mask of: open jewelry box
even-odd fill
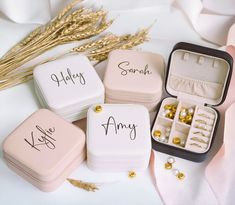
[[[170,97],[163,99],[160,105],[152,127],[152,145],[155,150],[173,155],[193,161],[199,162],[205,159],[212,146],[219,120],[219,112],[213,107],[223,103],[225,99],[230,81],[232,72],[233,59],[227,52],[182,42],[175,45],[171,53],[169,58],[165,84],[166,90]]]

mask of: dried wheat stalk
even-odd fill
[[[67,180],[74,186],[85,190],[88,191],[93,191],[93,192],[99,189],[98,188],[94,183],[92,183],[84,182],[80,180],[77,180],[68,178]]]
[[[75,0],[60,12],[55,18],[45,25],[37,28],[7,52],[0,60],[0,90],[14,86],[32,79],[32,75],[34,67],[41,64],[52,61],[69,54],[82,53],[88,56],[89,59],[95,63],[98,63],[106,59],[110,51],[117,49],[129,49],[142,43],[147,40],[148,29],[144,29],[134,35],[126,34],[128,35],[117,36],[113,34],[99,35],[111,25],[113,21],[111,20],[107,21],[107,12],[101,9],[94,11],[92,9],[80,8],[75,9],[74,6],[83,0]],[[49,59],[27,68],[19,68],[24,64],[38,56],[55,47],[63,44],[89,39],[94,36],[98,36],[97,40],[92,40],[60,55]]]

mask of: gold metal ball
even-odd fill
[[[132,178],[136,177],[136,173],[133,171],[129,171],[128,176],[130,177],[128,178]]]
[[[177,178],[180,180],[183,180],[185,177],[184,173],[180,172],[177,174]]]
[[[188,110],[185,108],[181,108],[180,112],[186,112],[187,114]]]
[[[186,119],[184,118],[185,119],[180,119],[180,122],[185,123],[186,123]]]
[[[97,114],[98,113],[102,111],[102,106],[101,105],[97,105],[94,110]]]
[[[181,139],[178,137],[174,137],[172,141],[173,143],[174,144],[179,145],[181,143]]]
[[[166,167],[164,168],[168,170],[172,169],[172,163],[166,162],[168,163],[165,163],[164,167]]]
[[[159,130],[154,130],[153,135],[155,137],[160,137],[161,135],[161,131]]]
[[[166,110],[171,110],[172,109],[172,105],[165,105],[164,108]]]
[[[175,116],[173,112],[171,112],[167,114],[166,117],[172,119],[174,119],[174,115]]]
[[[187,115],[185,118],[185,120],[187,124],[191,124],[193,116],[192,118],[192,115]]]

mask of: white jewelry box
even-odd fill
[[[232,57],[226,52],[218,50],[187,43],[177,43],[170,55],[166,78],[166,90],[171,96],[164,99],[161,104],[152,127],[152,143],[154,149],[166,153],[190,160],[198,162],[205,160],[212,146],[219,120],[219,113],[214,107],[224,102],[231,77],[233,62]]]
[[[121,104],[102,104],[93,106],[88,110],[87,121],[87,164],[89,168],[95,171],[118,171],[141,170],[146,169],[148,166],[151,150],[150,123],[148,110],[143,106],[139,105]]]
[[[164,60],[162,56],[155,53],[135,51],[133,50],[115,50],[109,53],[107,66],[104,78],[105,94],[105,103],[129,104],[127,103],[136,104],[142,104],[150,111],[154,110],[161,99],[162,93],[163,84],[164,66]]]
[[[75,56],[71,56],[47,63],[36,67],[33,74],[34,76],[35,90],[41,105],[53,111],[69,121],[75,121],[86,117],[87,110],[92,104],[97,103],[104,103],[104,88],[102,82],[87,57],[83,55],[77,55]]]

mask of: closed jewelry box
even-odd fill
[[[85,158],[85,134],[81,129],[68,122],[50,111],[45,109],[40,109],[31,115],[10,134],[3,142],[3,157],[6,163],[13,171],[41,190],[46,192],[53,191],[60,186],[69,175],[82,163]]]
[[[167,72],[165,84],[166,90],[170,96],[162,100],[160,107],[152,127],[152,143],[153,149],[193,161],[198,162],[205,160],[213,144],[219,119],[219,112],[214,108],[218,105],[222,104],[225,100],[231,77],[233,62],[232,57],[226,52],[183,42],[175,45],[169,57]]]
[[[95,171],[112,172],[135,170],[143,170],[148,167],[151,149],[150,122],[148,110],[143,105],[117,104],[102,104],[93,106],[88,110],[87,121],[87,164],[89,168]]]
[[[142,52],[131,50],[114,50],[109,54],[108,58],[108,62],[104,78],[105,94],[105,103],[112,103],[123,104],[121,103],[141,104],[145,106],[150,111],[154,110],[159,102],[161,98],[162,94],[162,89],[164,70],[164,60],[162,56],[158,54],[147,52]]]
[[[33,74],[34,78],[35,90],[41,105],[46,108],[52,111],[61,116],[69,121],[75,121],[86,117],[86,114],[89,107],[90,106],[95,103],[104,103],[104,87],[98,75],[95,70],[86,56],[82,55],[77,55],[75,56],[70,56],[57,60],[36,67]]]

